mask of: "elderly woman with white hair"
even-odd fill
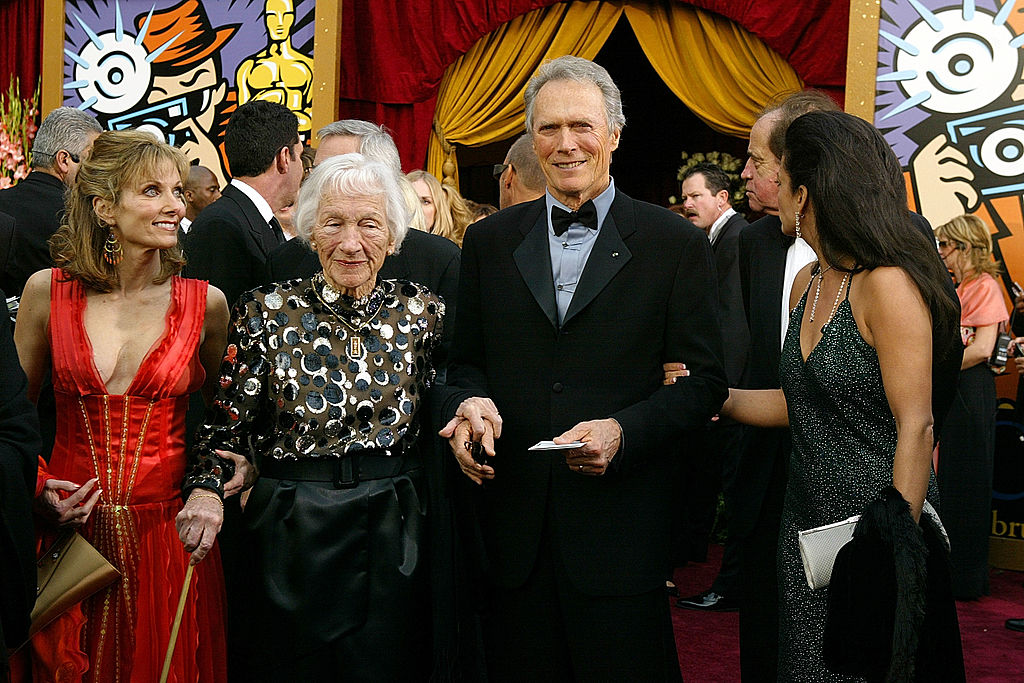
[[[254,669],[263,680],[422,680],[429,675],[430,641],[424,547],[425,480],[417,442],[422,401],[435,376],[431,357],[440,339],[444,304],[420,284],[377,278],[384,258],[401,247],[409,216],[394,171],[359,154],[345,154],[320,163],[301,189],[293,216],[298,233],[318,255],[323,269],[311,277],[269,285],[244,293],[234,310],[217,398],[198,434],[186,486],[220,490],[232,468],[223,451],[249,454],[260,472],[244,510],[244,521],[252,535],[251,571],[259,588],[252,597],[258,642],[253,643]]]

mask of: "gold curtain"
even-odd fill
[[[646,56],[663,81],[686,106],[711,127],[723,133],[746,138],[759,112],[776,94],[803,90],[803,84],[791,66],[759,39],[729,19],[676,1],[665,3],[636,3],[625,7],[625,13]]]
[[[803,84],[790,65],[758,38],[727,18],[672,0],[656,2],[576,1],[534,10],[503,25],[480,40],[447,69],[440,88],[428,149],[427,170],[443,181],[458,187],[458,169],[455,145],[479,146],[507,138],[524,131],[523,91],[529,79],[543,61],[567,54],[594,59],[624,11],[645,54],[663,81],[686,106],[711,127],[730,136],[747,137],[758,112],[777,94],[803,89]]]
[[[527,82],[543,61],[565,55],[594,59],[614,28],[623,11],[619,2],[592,2],[574,1],[532,11],[505,24],[480,40],[447,69],[440,88],[428,150],[427,170],[443,181],[458,187],[458,168],[454,144],[477,146],[508,138],[524,131],[525,112],[523,95]]]

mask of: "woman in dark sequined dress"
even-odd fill
[[[302,187],[295,209],[294,226],[320,258],[323,270],[310,278],[269,285],[244,294],[234,310],[218,396],[198,435],[186,486],[219,490],[230,466],[216,451],[252,453],[260,474],[244,509],[244,521],[252,536],[252,570],[258,588],[252,598],[253,629],[260,635],[252,645],[259,680],[424,680],[429,673],[429,622],[426,601],[424,537],[425,507],[424,477],[417,442],[421,404],[435,374],[430,358],[440,339],[444,304],[421,285],[376,277],[385,257],[400,247],[409,219],[396,178],[384,165],[350,153],[321,163]]]
[[[830,671],[822,655],[828,591],[808,587],[798,548],[797,532],[847,519],[862,512],[887,487],[893,486],[907,500],[913,521],[919,520],[926,497],[937,503],[931,457],[933,446],[931,395],[933,349],[941,355],[957,337],[958,314],[942,278],[948,278],[929,239],[911,225],[900,164],[883,138],[870,124],[842,112],[815,112],[800,117],[788,128],[778,181],[782,230],[805,239],[819,258],[799,272],[792,289],[791,318],[780,364],[782,390],[732,390],[721,413],[749,425],[791,428],[793,445],[778,550],[780,598],[780,681],[859,681]],[[945,680],[964,680],[954,613],[952,641],[921,639],[922,648],[945,647],[950,663]],[[946,595],[945,606],[952,612],[952,594]]]

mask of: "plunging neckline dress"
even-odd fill
[[[185,416],[190,394],[201,387],[206,376],[198,356],[206,307],[207,282],[174,277],[163,333],[150,349],[124,394],[110,394],[96,368],[93,349],[84,325],[86,294],[82,284],[52,269],[49,336],[58,420],[56,440],[51,459],[39,476],[83,483],[96,476],[103,493],[82,533],[122,573],[122,579],[71,610],[33,638],[33,663],[35,680],[77,681],[113,682],[158,680],[189,558],[180,541],[173,520],[182,507],[181,488],[185,467]],[[217,547],[196,568],[174,654],[169,681],[224,681],[223,583]]]
[[[861,680],[832,673],[824,666],[822,640],[827,608],[827,589],[809,589],[797,545],[797,531],[837,522],[861,513],[883,488],[893,484],[893,465],[897,439],[895,420],[885,393],[877,351],[862,338],[848,300],[851,283],[830,321],[825,324],[821,338],[804,360],[800,337],[809,286],[791,315],[780,362],[781,381],[787,402],[792,439],[792,448],[778,549],[780,616],[779,681],[847,682]],[[933,473],[928,484],[927,498],[936,505],[938,493]]]

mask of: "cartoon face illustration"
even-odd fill
[[[310,126],[314,3],[309,0],[234,0],[225,3],[212,0],[66,0],[64,91],[66,104],[90,111],[108,129],[142,128],[182,150],[191,161],[210,168],[222,185],[229,176],[221,143],[224,127],[236,105],[257,97],[287,104],[298,115],[307,136]]]

